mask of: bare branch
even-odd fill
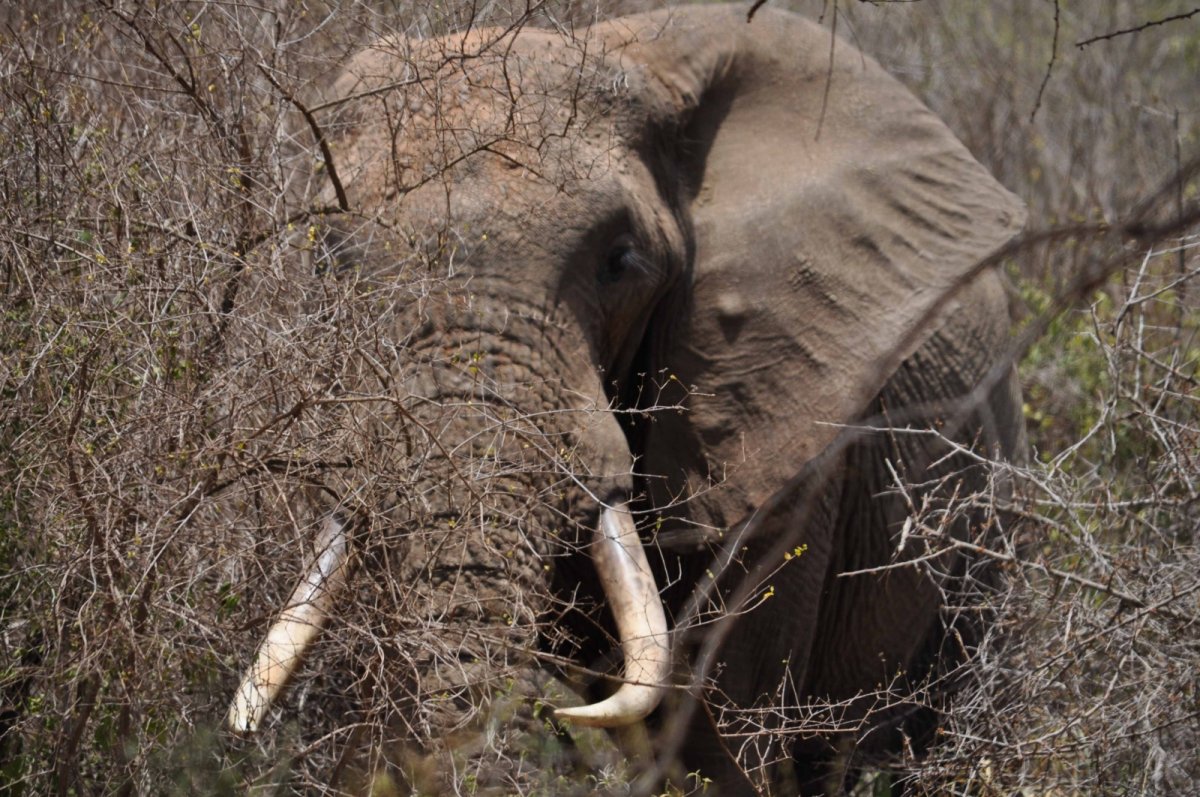
[[[1076,47],[1083,48],[1100,41],[1110,40],[1115,38],[1140,32],[1149,28],[1188,19],[1200,13],[1200,7],[1189,12],[1185,12],[1168,16],[1160,19],[1148,21],[1131,27],[1096,36],[1076,42]]]

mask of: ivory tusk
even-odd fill
[[[665,615],[656,584],[632,518],[624,504],[602,510],[593,548],[593,559],[616,623],[624,655],[624,682],[613,695],[598,703],[572,708],[557,709],[556,717],[581,725],[596,727],[617,727],[634,723],[646,717],[658,705],[670,672],[670,653]]]
[[[347,580],[349,552],[347,533],[342,523],[332,515],[326,522],[319,539],[317,561],[297,586],[279,618],[269,630],[233,699],[227,718],[228,725],[235,732],[250,733],[254,732],[296,668],[302,657],[319,632],[335,599]]]

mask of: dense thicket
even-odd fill
[[[564,27],[653,3],[506,3],[134,2],[18,2],[0,12],[0,696],[0,790],[27,794],[240,792],[248,786],[320,789],[345,738],[287,724],[258,743],[233,743],[218,730],[226,701],[266,607],[278,606],[312,534],[288,514],[310,484],[345,458],[381,456],[344,408],[320,401],[328,384],[370,373],[379,307],[431,289],[419,279],[368,299],[332,283],[318,301],[288,292],[285,263],[306,256],[328,165],[315,144],[330,76],[353,48],[386,32],[430,33],[489,23]],[[840,3],[793,2],[875,56],[919,94],[1030,209],[1029,235],[1008,259],[1033,456],[1015,472],[1021,487],[990,556],[1002,561],[1010,586],[995,598],[995,632],[967,673],[932,756],[872,774],[863,792],[906,777],[930,794],[1183,794],[1200,778],[1200,564],[1196,536],[1200,490],[1200,283],[1200,178],[1200,17],[1189,17],[1081,46],[1076,42],[1189,12],[1186,2],[1120,0],[1097,10],[1032,0]],[[918,507],[913,538],[935,550],[943,517],[992,496],[962,496],[963,506]]]

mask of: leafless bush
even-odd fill
[[[536,652],[538,634],[569,651],[571,634],[549,621],[568,609],[542,594],[483,594],[468,573],[436,573],[440,528],[463,522],[436,498],[443,487],[422,463],[447,458],[474,498],[456,511],[483,517],[516,540],[534,520],[572,540],[570,502],[583,476],[553,430],[556,418],[520,415],[489,381],[485,352],[451,340],[433,352],[411,345],[424,314],[455,301],[454,257],[467,245],[462,229],[395,231],[353,219],[355,242],[391,252],[386,275],[343,245],[327,214],[341,209],[335,158],[323,137],[339,125],[339,106],[323,103],[330,79],[351,51],[396,34],[424,35],[482,25],[556,27],[566,36],[595,9],[540,3],[429,8],[422,4],[146,4],[102,2],[8,9],[3,14],[1,212],[3,216],[3,474],[6,487],[0,526],[2,787],[28,793],[183,793],[288,787],[316,791],[352,788],[370,762],[347,763],[362,749],[408,761],[414,782],[441,776],[398,743],[397,716],[419,727],[441,712],[497,727],[485,748],[464,751],[454,780],[466,784],[541,777],[551,785],[570,757],[523,740],[529,725],[546,722],[528,696],[554,692],[510,677],[506,661]],[[357,545],[375,572],[315,657],[339,663],[294,686],[303,719],[241,744],[218,731],[236,677],[270,612],[284,602],[332,492],[356,518]],[[419,369],[444,369],[469,387],[459,403],[415,403],[403,386]],[[573,742],[594,774],[577,788],[620,775],[615,749],[599,733],[579,731]],[[462,614],[434,628],[419,611],[424,593],[450,584],[464,595]],[[566,552],[509,545],[499,531],[489,554],[505,563]],[[537,451],[527,462],[506,461],[493,454],[514,440]],[[489,662],[487,681],[461,675],[468,657]],[[430,564],[429,579],[403,579],[394,567]],[[507,632],[470,633],[481,616]],[[537,491],[511,489],[536,480]]]
[[[1192,238],[1160,238],[1148,253],[1103,236],[1069,233],[1044,246],[1022,249],[1013,268],[1021,297],[1019,314],[1039,335],[1023,353],[1022,372],[1036,462],[1016,478],[1022,486],[1005,536],[984,543],[1013,586],[994,595],[995,624],[942,726],[933,755],[913,768],[915,790],[935,794],[1187,794],[1197,780],[1197,654],[1196,461],[1195,175],[1191,171],[1200,124],[1190,79],[1197,55],[1194,19],[1078,48],[1075,42],[1179,11],[1171,4],[1108,4],[1101,15],[1078,15],[1076,9],[1015,0],[971,6],[927,1],[909,8],[849,6],[851,24],[865,43],[942,114],[976,154],[1030,203],[1032,227],[1082,230],[1097,221],[1118,225],[1148,207],[1146,196],[1157,194],[1157,219],[1192,218]],[[1089,308],[1057,313],[1072,300]],[[1089,272],[1105,279],[1079,280]]]
[[[911,483],[895,470],[893,490],[911,509],[899,534],[897,560],[875,571],[917,571],[954,588],[944,594],[946,624],[955,627],[940,664],[913,688],[912,673],[901,673],[851,702],[806,701],[798,713],[788,713],[799,687],[787,681],[753,710],[724,706],[720,694],[709,697],[713,719],[725,729],[728,750],[752,776],[785,761],[792,746],[817,738],[839,750],[841,767],[828,779],[831,791],[857,781],[856,794],[869,796],[903,783],[910,793],[935,795],[1188,794],[1200,777],[1200,694],[1200,565],[1195,536],[1199,480],[1196,318],[1181,313],[1180,298],[1200,271],[1178,272],[1179,255],[1200,249],[1196,236],[1148,253],[1121,275],[1125,298],[1117,304],[1104,294],[1088,309],[1071,311],[1066,322],[1083,337],[1071,351],[1099,370],[1091,425],[1073,444],[1022,466],[991,461],[992,484],[975,495]],[[862,753],[896,716],[931,710],[938,719],[929,739],[905,737],[902,755],[886,765]],[[946,582],[946,570],[963,553],[974,563],[964,578]],[[988,455],[942,440],[964,460],[984,464]],[[942,437],[937,430],[904,425],[887,434]],[[950,531],[966,519],[971,533],[958,537]]]
[[[1091,309],[1089,340],[1104,382],[1092,428],[1074,444],[1019,473],[1023,489],[1011,515],[1019,520],[1006,548],[991,542],[986,557],[1002,565],[1014,588],[996,593],[996,622],[942,726],[932,756],[914,764],[913,784],[927,793],[1186,794],[1200,776],[1195,753],[1200,734],[1196,687],[1200,680],[1197,599],[1200,583],[1195,541],[1197,470],[1195,319],[1179,320],[1178,291],[1194,272],[1181,279],[1174,269],[1176,250],[1151,251],[1129,274],[1130,293],[1118,307],[1104,302]],[[1183,248],[1196,249],[1195,238]]]
[[[4,501],[0,522],[0,618],[3,785],[30,793],[209,791],[288,780],[324,789],[337,755],[363,726],[327,725],[327,736],[304,736],[288,726],[260,746],[227,747],[215,734],[229,696],[229,675],[242,667],[263,619],[246,608],[279,606],[281,585],[294,581],[297,555],[311,546],[315,484],[338,485],[340,473],[356,474],[347,499],[378,512],[399,487],[412,488],[421,472],[388,466],[441,445],[439,431],[468,417],[478,432],[455,453],[473,469],[492,436],[522,434],[520,419],[485,416],[465,405],[417,421],[394,397],[416,355],[405,349],[405,315],[388,313],[446,293],[446,271],[437,251],[397,263],[401,280],[331,279],[324,267],[326,169],[318,137],[333,108],[312,128],[324,84],[348,52],[388,32],[428,33],[485,21],[466,5],[436,12],[418,4],[229,4],[97,2],[28,5],[3,12],[0,100],[3,107],[0,201],[4,304],[2,392]],[[370,614],[370,595],[341,643],[362,660],[350,683],[299,687],[296,697],[376,688],[389,678],[374,631],[392,617]],[[524,25],[540,4],[490,9],[492,23]],[[445,354],[444,367],[475,370],[470,351]],[[521,510],[491,496],[489,505],[518,522]],[[393,625],[390,638],[403,642],[403,625]]]
[[[0,787],[27,793],[174,793],[343,788],[352,751],[394,743],[381,714],[413,718],[465,701],[492,718],[511,719],[525,683],[480,684],[477,693],[450,694],[440,682],[413,684],[406,649],[459,668],[462,658],[404,612],[416,595],[394,580],[369,581],[315,657],[354,665],[313,669],[292,691],[305,719],[278,724],[258,742],[232,742],[217,732],[233,681],[266,619],[259,611],[280,605],[312,540],[321,485],[336,485],[360,513],[363,550],[386,573],[401,544],[383,521],[403,493],[409,517],[429,515],[433,490],[413,461],[446,454],[444,430],[472,426],[453,459],[482,489],[472,507],[519,525],[533,512],[569,524],[573,466],[544,421],[465,404],[423,412],[395,400],[398,384],[431,356],[406,347],[413,317],[393,310],[436,301],[448,291],[444,239],[406,249],[394,280],[328,277],[338,261],[326,214],[338,205],[320,132],[337,122],[337,108],[322,105],[329,78],[356,47],[385,35],[532,24],[569,30],[599,13],[585,4],[270,3],[266,4],[112,2],[19,5],[0,14],[0,290],[0,413]],[[1025,471],[1002,534],[956,541],[999,566],[1017,588],[986,593],[997,622],[972,665],[952,672],[957,698],[930,757],[899,761],[887,780],[908,776],[931,793],[1182,793],[1196,777],[1198,694],[1196,510],[1196,362],[1189,248],[1154,253],[1113,283],[1083,325],[1055,329],[1026,365],[1045,457]],[[935,25],[914,23],[892,39],[916,50],[889,65],[930,64],[907,76],[1047,224],[1115,218],[1182,159],[1195,134],[1194,108],[1134,103],[1130,114],[1110,113],[1124,80],[1189,79],[1193,71],[1160,68],[1170,53],[1143,37],[1076,72],[1059,71],[1033,122],[1030,84],[1041,80],[1042,55],[1012,66],[1005,53],[1024,53],[1029,28],[1005,22],[997,41],[958,34],[999,9],[948,12]],[[523,435],[558,464],[531,505],[515,505],[504,486],[531,473],[485,462],[492,439]],[[517,637],[456,640],[480,656],[500,660],[534,633],[559,634],[547,620],[565,606],[507,605]],[[501,736],[463,761],[462,784],[507,769],[525,727],[497,721]],[[590,739],[588,788],[623,782],[616,749],[601,736]],[[799,725],[771,729],[789,739],[847,728],[834,706],[810,705]],[[946,546],[936,530],[957,505],[915,506],[911,545]],[[1024,262],[1021,274],[1067,273],[1096,250],[1085,247]],[[442,354],[436,365],[475,377],[480,394],[494,394],[467,348]],[[751,768],[779,750],[749,731],[734,746]],[[1034,3],[1009,4],[1043,39],[1051,20]],[[553,790],[560,751],[532,750]],[[987,91],[947,63],[978,63]],[[957,496],[964,511],[994,505],[987,496]],[[431,538],[407,536],[406,551],[434,548]],[[1042,402],[1069,386],[1070,405]],[[880,707],[890,707],[894,693],[881,684]],[[377,707],[346,718],[345,704]],[[1035,288],[1056,299],[1054,279]]]

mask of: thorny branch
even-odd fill
[[[1044,94],[1051,77],[1054,66],[1057,59],[1060,30],[1060,7],[1059,0],[1054,0],[1054,25],[1050,56],[1047,63],[1045,73],[1039,87],[1033,108],[1030,114],[1030,122],[1034,119],[1041,106]]]
[[[1191,11],[1172,15],[1159,19],[1149,21],[1127,28],[1099,35],[1076,42],[1076,47],[1081,49],[1097,42],[1109,40],[1123,36],[1137,33],[1150,28],[1188,19],[1200,13],[1200,7]]]
[[[301,113],[309,127],[320,150],[327,175],[335,191],[338,201],[339,209],[347,212],[351,210],[349,201],[341,181],[327,140],[322,129],[312,112],[297,98],[277,81],[266,64],[258,62],[258,69],[277,91]]]

